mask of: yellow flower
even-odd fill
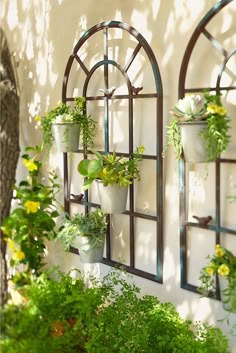
[[[221,248],[219,244],[217,244],[215,248],[215,253],[216,257],[223,257],[224,253],[225,253],[223,249]]]
[[[140,154],[144,153],[145,149],[144,145],[142,145],[137,148],[139,154]]]
[[[207,267],[205,270],[208,275],[212,276],[214,273],[214,271],[212,267]]]
[[[25,255],[23,251],[19,250],[17,250],[13,252],[12,259],[16,261],[21,261],[25,259]]]
[[[225,116],[227,113],[226,109],[222,106],[218,106],[217,110],[217,114],[219,114],[221,116]]]
[[[34,161],[33,159],[23,159],[23,165],[31,172],[38,169],[37,165]]]
[[[31,201],[29,200],[24,203],[24,207],[26,208],[26,212],[29,213],[36,213],[38,210],[40,206],[40,203],[35,201]]]
[[[35,119],[35,121],[40,123],[42,119],[41,116],[37,115],[36,115],[34,119]]]
[[[214,104],[215,103],[210,103],[209,105],[208,103],[207,110],[208,112],[212,114],[214,114],[218,113],[218,107],[219,109],[218,105]]]
[[[223,276],[227,276],[230,272],[230,270],[228,266],[224,264],[222,264],[218,269],[218,271],[217,271],[219,275]]]

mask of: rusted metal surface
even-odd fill
[[[145,38],[134,28],[122,22],[116,21],[108,21],[97,24],[88,30],[79,40],[75,46],[68,60],[65,70],[62,91],[62,100],[65,102],[74,100],[72,96],[68,96],[67,91],[68,82],[72,66],[77,63],[85,75],[84,82],[81,82],[82,94],[88,101],[103,101],[104,113],[103,125],[104,129],[104,151],[98,151],[102,153],[110,152],[109,139],[109,102],[111,99],[124,100],[128,101],[129,151],[121,154],[128,157],[133,153],[134,137],[134,128],[133,124],[134,116],[134,110],[133,105],[135,100],[139,99],[146,100],[151,98],[156,100],[156,134],[157,138],[156,147],[156,153],[153,155],[144,155],[143,159],[156,161],[156,183],[157,187],[156,200],[156,215],[154,216],[143,213],[135,212],[134,197],[134,190],[133,185],[130,185],[129,194],[129,202],[130,208],[125,213],[129,218],[130,242],[130,264],[123,266],[128,272],[162,283],[163,279],[163,166],[161,153],[163,146],[163,134],[162,130],[163,110],[163,97],[161,77],[156,59],[152,50]],[[137,218],[155,221],[157,226],[156,237],[156,274],[149,273],[136,268],[135,263],[135,220]],[[135,39],[135,44],[124,65],[109,58],[109,30],[112,28],[118,28],[129,33],[132,39],[133,44]],[[153,92],[145,93],[145,87],[135,87],[129,76],[129,70],[135,63],[135,58],[139,55],[141,50],[145,52],[149,61],[150,68],[154,78],[155,88]],[[88,39],[100,31],[103,35],[103,58],[99,59],[90,69],[81,58],[79,54],[80,49]],[[110,91],[109,86],[110,79],[109,66],[116,68],[124,78],[128,94],[116,94],[116,90]],[[104,96],[100,95],[92,96],[88,94],[88,84],[92,85],[93,75],[99,68],[103,68],[104,91]],[[64,172],[65,210],[69,212],[71,203],[76,201],[70,197],[69,189],[68,166],[67,155],[65,152],[64,157]],[[106,242],[107,252],[103,262],[112,266],[116,266],[121,264],[111,259],[111,249],[110,232],[108,232]],[[99,207],[99,205],[89,202],[88,191],[87,191],[83,200],[77,203],[84,204],[86,212],[92,207]],[[81,149],[77,153],[85,153]],[[116,151],[118,156],[120,151]],[[76,249],[72,250],[77,253]]]

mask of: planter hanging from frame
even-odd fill
[[[103,258],[104,247],[105,239],[105,234],[104,236],[104,240],[95,245],[93,240],[93,236],[79,236],[77,242],[79,251],[80,259],[83,263],[92,263],[101,262]]]
[[[232,297],[228,295],[227,294],[228,281],[225,277],[219,276],[220,294],[222,302],[222,307],[223,305],[224,310],[231,312],[236,313],[236,287],[235,290],[234,294]]]
[[[77,123],[60,123],[56,124],[52,124],[52,131],[54,138],[56,146],[58,152],[75,152],[77,151],[79,146],[80,132],[80,125]]]
[[[128,191],[128,187],[124,186],[120,186],[115,184],[104,186],[102,181],[98,180],[96,180],[97,184],[99,197],[101,206],[101,209],[106,213],[110,214],[117,213],[121,213],[125,212],[126,208],[127,199]]]
[[[186,162],[198,163],[207,161],[207,154],[206,143],[200,135],[202,131],[207,129],[207,122],[203,121],[196,121],[194,122],[185,122],[179,123],[181,134],[181,139],[183,148],[184,156]]]

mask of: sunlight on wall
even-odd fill
[[[136,23],[140,23],[139,29],[140,33],[145,33],[145,38],[149,43],[152,41],[153,33],[152,31],[148,30],[148,22],[147,18],[149,14],[148,7],[145,12],[143,9],[142,11],[138,11],[134,8],[131,18],[131,22]]]
[[[7,22],[9,26],[10,29],[12,30],[17,26],[18,22],[18,15],[17,6],[17,2],[16,0],[12,0],[9,5],[9,7],[7,15]]]
[[[166,122],[170,120],[169,107],[175,103],[178,95],[178,80],[180,65],[188,40],[201,19],[212,6],[216,4],[216,0],[186,0],[164,1],[158,0],[125,2],[121,0],[112,3],[108,0],[104,0],[94,6],[94,0],[79,1],[51,0],[0,1],[0,17],[2,25],[9,39],[11,50],[15,52],[16,60],[19,64],[17,69],[20,86],[21,102],[21,147],[41,142],[41,132],[35,127],[34,116],[38,114],[44,115],[45,111],[53,107],[60,98],[65,66],[73,47],[88,29],[100,22],[113,20],[122,21],[134,27],[147,40],[155,54],[162,76],[164,91],[164,116],[163,133],[165,134]],[[180,288],[179,235],[179,203],[178,166],[171,148],[164,161],[165,192],[164,263],[164,281],[163,285],[139,278],[134,278],[142,287],[143,292],[157,295],[163,300],[173,301],[181,315],[193,319],[205,320],[220,325],[217,321],[224,313],[218,301],[202,298],[199,295]],[[189,202],[190,207],[188,217],[193,222],[192,215],[203,211],[212,215],[214,210],[214,201],[212,197],[212,188],[214,183],[210,177],[210,186],[205,179],[206,169],[190,167]],[[190,83],[199,87],[206,82],[214,85],[214,78],[221,62],[221,57],[215,49],[210,49],[206,39],[195,49],[193,62],[190,68]],[[93,272],[98,278],[108,272],[108,267],[101,264],[89,265],[80,263],[79,256],[64,253],[59,243],[49,244],[49,264],[60,264],[66,271],[76,266],[86,273]],[[151,123],[154,103],[135,105],[137,118],[135,122],[135,144],[144,140],[149,154],[155,150],[156,142],[153,136],[155,131]],[[189,275],[193,281],[197,281],[198,270],[204,261],[205,254],[211,247],[212,239],[207,236],[207,247],[204,232],[192,232],[188,246]],[[225,8],[223,20],[216,19],[208,29],[214,34],[221,34],[224,49],[231,48],[236,41],[235,28],[236,1],[231,5]],[[145,262],[145,268],[151,270],[155,267],[152,249],[152,231],[141,224],[136,241],[139,267],[142,268],[142,256]],[[125,220],[117,219],[113,221],[119,226],[114,238],[112,254],[115,259],[121,259],[128,263],[129,259],[126,250],[129,245],[129,230]],[[122,119],[123,114],[127,114],[127,107],[117,104],[112,115],[113,130],[115,134],[113,142],[115,147],[121,148],[127,138],[127,131]],[[151,214],[156,207],[150,200],[155,187],[147,188],[149,166],[144,167],[144,183],[139,185],[135,190],[143,196],[137,196],[137,206]],[[144,66],[147,59],[144,55],[128,73],[137,86],[143,86],[150,90],[153,84],[151,76]],[[96,38],[90,48],[85,44],[80,56],[92,66],[101,55],[98,49],[103,47],[103,39]],[[109,54],[125,62],[130,54],[130,48],[124,48],[119,45],[123,39],[122,31],[114,30],[111,35],[116,45],[114,49],[109,48]],[[222,171],[222,179],[226,180],[223,193],[233,194],[236,177],[235,172],[228,167]],[[61,179],[63,175],[62,156],[53,149],[50,159],[44,166],[55,169]],[[235,56],[227,64],[227,68],[222,79],[225,85],[235,85],[235,70],[236,64]],[[78,160],[70,160],[73,181],[72,192],[81,191],[82,180],[75,169]],[[226,199],[222,212],[226,224],[234,224],[235,204],[228,204]],[[96,146],[101,142],[102,115],[100,106],[90,105],[91,111],[101,124],[96,141]],[[74,70],[71,88],[76,96],[80,90],[80,82],[83,78],[79,70]],[[230,117],[234,117],[236,93],[231,91],[226,98]],[[105,86],[98,79],[90,91],[102,94],[99,90]],[[117,77],[117,93],[125,92],[123,82]],[[234,245],[233,239],[228,234],[224,244]],[[230,148],[230,155],[235,158],[235,141]],[[94,189],[93,200],[97,201],[97,193]],[[199,245],[203,250],[196,254],[196,249]],[[232,121],[233,131],[236,131],[236,123]],[[216,65],[211,61],[211,57],[218,60]],[[231,339],[234,346],[236,351],[236,339]],[[212,174],[211,165],[206,173]],[[63,189],[59,198],[63,199]],[[19,167],[18,173],[23,174]],[[206,65],[202,66],[203,60]]]
[[[204,0],[199,0],[196,2],[195,0],[185,1],[179,0],[175,0],[174,4],[175,10],[175,15],[176,19],[182,20],[180,24],[180,32],[184,33],[188,32],[195,20],[196,21],[199,17],[199,16],[202,12],[205,6],[205,4]]]

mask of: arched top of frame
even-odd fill
[[[180,71],[178,92],[179,98],[182,98],[186,92],[194,92],[198,91],[203,88],[187,89],[185,87],[187,71],[189,66],[191,55],[195,46],[196,46],[198,40],[201,34],[202,34],[211,42],[212,46],[216,48],[223,56],[223,61],[219,71],[218,76],[216,81],[216,85],[213,89],[217,91],[224,89],[228,90],[236,88],[234,87],[226,87],[220,88],[220,83],[222,75],[227,63],[232,56],[236,54],[236,49],[234,48],[229,51],[225,50],[219,41],[211,35],[206,28],[207,24],[211,21],[214,16],[220,12],[223,8],[234,0],[221,0],[205,15],[196,28],[191,37],[185,51],[182,62]]]
[[[86,93],[86,86],[90,78],[95,70],[102,65],[113,65],[117,67],[119,71],[121,71],[124,77],[126,77],[128,69],[132,64],[135,58],[142,48],[144,50],[150,62],[155,81],[156,91],[158,95],[162,96],[162,86],[161,77],[158,65],[154,54],[150,46],[144,37],[134,28],[125,23],[117,21],[106,21],[95,25],[85,32],[74,47],[72,53],[69,58],[66,67],[64,75],[63,85],[62,92],[62,101],[69,100],[66,96],[67,86],[71,68],[75,60],[77,61],[86,75],[85,85],[82,93]],[[107,52],[106,43],[104,46],[104,59],[99,61],[89,70],[78,55],[78,51],[89,38],[96,33],[100,31],[103,31],[107,41],[107,31],[111,28],[116,28],[121,29],[128,32],[130,35],[136,39],[137,43],[133,51],[130,56],[125,65],[121,66],[117,62],[108,59]]]

